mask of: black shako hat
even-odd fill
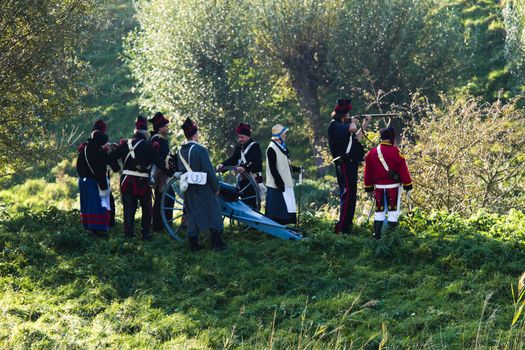
[[[183,130],[186,137],[186,138],[190,138],[197,133],[198,129],[197,125],[188,117],[185,121],[181,127]]]
[[[352,108],[351,101],[351,99],[345,98],[342,98],[338,99],[336,104],[333,110],[336,114],[337,115],[344,115],[348,113]]]
[[[154,130],[157,130],[163,127],[169,123],[169,121],[168,119],[164,117],[163,113],[159,112],[157,112],[152,118],[148,120],[153,126]]]

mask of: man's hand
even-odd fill
[[[238,173],[243,174],[246,170],[242,167],[237,167],[236,170]]]
[[[363,122],[362,127],[363,130],[367,129],[367,128],[369,125],[372,119],[372,116],[368,115],[369,116],[366,116]]]
[[[216,167],[216,171],[220,172],[224,166],[223,164],[218,164]]]
[[[350,122],[349,127],[348,129],[350,133],[355,133],[357,130],[357,126],[354,120],[352,118],[351,124]]]

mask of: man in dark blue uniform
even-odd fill
[[[152,145],[147,141],[147,122],[146,118],[139,116],[136,121],[135,126],[135,132],[132,138],[128,140],[122,140],[120,145],[108,156],[110,163],[115,162],[119,159],[122,159],[122,169],[120,185],[123,205],[124,209],[124,226],[125,236],[130,239],[134,234],[134,220],[138,202],[142,210],[142,237],[146,240],[151,238],[150,230],[152,214],[152,206],[151,189],[149,185],[149,174],[152,164],[155,164],[158,168],[171,176],[174,172],[166,168],[165,163],[153,149]]]
[[[249,124],[241,123],[235,130],[238,139],[238,143],[231,157],[216,167],[219,172],[224,166],[236,166],[236,170],[241,174],[246,172],[254,178],[257,183],[262,183],[262,154],[260,146],[256,141],[251,138],[252,131]],[[256,196],[255,189],[248,186],[250,182],[243,178],[239,183],[239,188],[243,191],[240,195],[244,198],[251,198],[244,201],[248,205],[256,209],[256,199],[251,197]]]
[[[198,242],[199,233],[209,230],[211,234],[211,243],[213,251],[218,251],[226,249],[226,245],[222,240],[221,236],[223,231],[223,220],[218,199],[219,189],[219,182],[209,157],[207,149],[202,145],[198,143],[199,139],[199,134],[197,125],[188,117],[182,126],[187,141],[180,148],[177,159],[179,163],[178,167],[183,174],[187,172],[195,172],[206,173],[206,178],[205,183],[199,184],[189,184],[184,194],[184,205],[187,215],[188,238],[191,251],[196,251],[202,249]]]
[[[154,151],[156,151],[159,158],[164,162],[167,168],[170,163],[170,158],[174,157],[170,152],[169,141],[168,143],[167,137],[169,133],[169,121],[161,112],[157,112],[149,121],[153,126],[152,136],[149,140],[152,146]],[[161,215],[161,198],[167,182],[169,178],[168,174],[157,168],[155,164],[152,167],[150,175],[150,183],[154,190],[154,196],[153,215],[152,228],[153,232],[157,232],[162,231],[163,225]],[[166,196],[165,203],[165,207],[172,208],[174,204],[174,193],[171,187],[166,190],[172,197]],[[165,210],[165,215],[168,221],[172,219],[173,214],[173,210]],[[178,164],[175,160],[174,165]]]
[[[340,209],[339,220],[335,227],[335,233],[338,234],[342,233],[347,234],[351,233],[356,204],[357,194],[358,168],[364,157],[364,147],[360,142],[370,121],[370,117],[367,117],[360,128],[357,127],[357,119],[350,117],[349,113],[352,108],[351,99],[338,99],[331,116],[332,116],[328,129],[328,137],[330,150],[336,170],[336,174],[339,187],[340,199]]]

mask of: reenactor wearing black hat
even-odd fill
[[[411,177],[405,159],[405,157],[395,145],[395,132],[392,127],[380,129],[381,143],[367,154],[365,158],[364,183],[366,192],[370,193],[373,197],[375,201],[376,211],[374,217],[374,238],[378,240],[381,239],[381,232],[384,220],[387,218],[389,229],[394,229],[397,225],[400,213],[401,195],[401,186],[407,193],[408,198],[413,188]]]
[[[328,137],[330,150],[336,170],[336,175],[339,187],[340,199],[340,211],[339,220],[335,227],[335,233],[339,233],[351,234],[357,197],[358,168],[363,159],[364,153],[364,147],[360,142],[370,121],[370,117],[367,117],[360,128],[357,127],[357,119],[350,117],[349,113],[352,108],[351,99],[338,99],[331,116],[332,116],[328,129]]]
[[[170,154],[170,149],[167,137],[169,133],[169,121],[161,112],[157,112],[149,121],[153,126],[152,136],[149,141],[154,149],[157,153],[159,158],[164,161],[166,168],[169,168],[170,160],[174,156]],[[161,198],[167,182],[170,176],[156,167],[154,163],[150,173],[150,184],[154,190],[154,196],[153,215],[152,228],[153,232],[162,231],[163,227],[161,216]],[[165,207],[172,208],[174,204],[174,193],[172,187],[166,189],[167,193],[171,195],[165,197]],[[173,217],[173,210],[165,210],[165,214],[168,221]],[[173,165],[177,165],[175,161]]]
[[[152,215],[152,207],[151,188],[149,185],[149,175],[151,167],[154,164],[162,171],[172,176],[173,171],[167,168],[164,161],[160,159],[159,155],[148,141],[147,122],[146,118],[139,116],[135,123],[135,132],[132,138],[127,140],[122,140],[120,145],[109,155],[109,162],[115,162],[121,158],[123,168],[121,174],[120,186],[124,211],[124,230],[126,238],[130,238],[134,236],[134,220],[137,207],[139,202],[142,210],[142,237],[146,240],[151,238],[150,230]]]
[[[260,146],[256,141],[251,138],[252,131],[249,124],[240,123],[235,131],[237,135],[238,143],[231,157],[226,160],[217,166],[217,170],[220,171],[226,166],[236,166],[236,170],[241,174],[247,172],[252,175],[257,183],[262,183],[262,154]],[[239,187],[242,191],[241,196],[248,199],[244,203],[256,209],[256,198],[250,198],[255,196],[255,189],[248,186],[250,181],[242,178],[239,183]]]
[[[81,221],[85,229],[97,235],[107,232],[114,223],[114,202],[110,192],[107,165],[107,152],[109,148],[108,137],[106,133],[107,126],[105,122],[101,120],[97,120],[94,125],[91,133],[89,139],[81,144],[78,150],[77,167],[79,191],[80,193],[80,203]]]

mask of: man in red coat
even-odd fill
[[[365,188],[365,192],[373,194],[375,199],[376,209],[374,219],[374,239],[380,239],[383,222],[388,215],[388,228],[396,228],[400,212],[401,190],[401,185],[406,192],[408,197],[412,189],[412,180],[406,164],[405,157],[394,144],[395,136],[394,128],[389,127],[380,130],[381,143],[367,154],[365,158],[364,180]]]

